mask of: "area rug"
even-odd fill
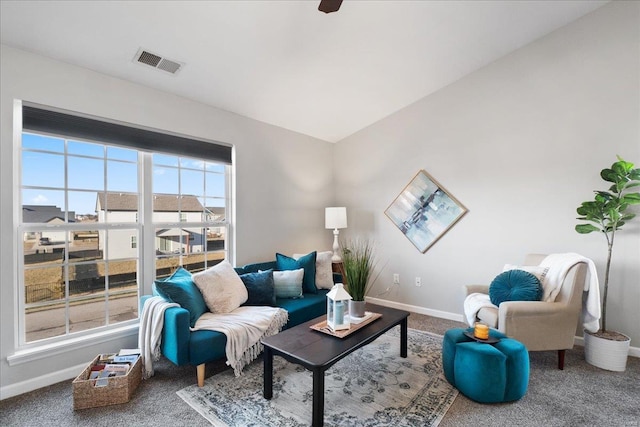
[[[328,426],[437,426],[459,392],[444,379],[441,360],[441,336],[410,329],[408,335],[408,358],[399,357],[399,328],[394,328],[370,344],[354,352],[337,363],[325,372],[325,407],[324,424]],[[240,377],[236,378],[231,369],[208,378],[203,388],[193,385],[176,392],[180,397],[214,425],[222,427],[246,426],[293,427],[310,425],[312,413],[312,373],[303,368],[276,356],[273,363],[274,373],[273,397],[270,401],[263,398],[263,366],[260,358],[247,366]]]

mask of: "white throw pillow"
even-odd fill
[[[277,298],[299,298],[303,296],[302,285],[304,274],[304,268],[294,270],[274,271],[273,274],[275,293]]]
[[[318,289],[330,289],[334,286],[333,279],[332,260],[333,252],[331,251],[327,251],[323,252],[317,252],[316,261],[316,275],[315,284]],[[293,258],[296,260],[308,254],[293,254]]]
[[[236,309],[248,299],[248,292],[241,279],[232,266],[228,261],[224,260],[218,264],[199,273],[193,274],[193,280],[201,293],[209,310],[213,313],[228,313]]]

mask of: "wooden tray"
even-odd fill
[[[343,338],[355,332],[365,326],[383,316],[379,313],[371,313],[371,316],[367,319],[357,324],[352,323],[350,328],[341,330],[334,331],[327,326],[327,321],[325,320],[316,324],[310,326],[311,329],[333,336],[340,338]]]

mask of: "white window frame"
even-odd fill
[[[26,343],[25,327],[24,244],[23,237],[25,232],[40,231],[44,228],[42,224],[32,225],[22,222],[22,156],[22,101],[16,100],[14,104],[14,156],[17,160],[17,171],[14,175],[14,200],[18,201],[14,215],[14,247],[17,251],[15,291],[15,343],[16,353],[7,358],[10,365],[28,362],[62,352],[69,348],[77,348],[89,345],[93,342],[101,342],[108,337],[127,336],[137,329],[139,318],[127,321],[71,333],[67,332],[63,335]],[[138,181],[139,207],[135,223],[121,223],[57,224],[55,230],[66,231],[82,231],[105,230],[111,227],[117,227],[138,230],[137,248],[138,252],[138,296],[151,293],[151,284],[155,276],[155,225],[152,221],[152,153],[146,153],[138,150]],[[231,223],[233,208],[233,164],[224,165],[226,217],[224,223],[207,224],[206,228],[212,226],[226,228],[225,240],[225,258],[233,263],[234,247]],[[27,130],[25,132],[46,135],[64,139],[65,136]],[[110,146],[118,145],[85,139],[84,141]],[[198,226],[203,223],[177,223],[182,227],[193,225]],[[82,140],[77,138],[67,137],[67,139]],[[142,250],[149,246],[152,250]],[[145,232],[145,223],[149,231]],[[69,297],[65,297],[66,305]],[[141,223],[139,216],[144,219]]]

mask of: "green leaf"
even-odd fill
[[[614,170],[610,169],[603,169],[600,174],[601,177],[606,181],[610,182],[617,183],[617,180],[618,176]]]
[[[591,224],[579,224],[575,226],[575,229],[578,233],[583,234],[587,234],[596,231],[602,231],[601,229]]]
[[[627,221],[636,217],[636,214],[632,213],[628,214],[626,214],[622,216],[621,221]]]
[[[629,204],[640,204],[640,193],[629,193],[622,196],[622,198],[623,202]]]

